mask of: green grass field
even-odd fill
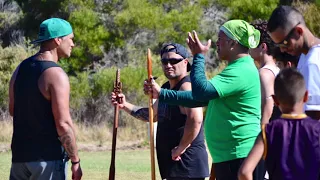
[[[120,150],[116,152],[116,180],[147,180],[151,179],[150,155],[150,151],[147,149],[137,149],[135,150]],[[107,180],[108,178],[111,155],[110,156],[110,151],[103,151],[101,152],[80,152],[82,171],[83,169],[83,180]],[[0,179],[3,180],[8,179],[10,170],[11,158],[11,152],[0,153]],[[157,177],[156,179],[160,180],[160,176],[158,170],[157,163],[156,165],[156,172]],[[71,179],[71,173],[69,167],[68,179]]]
[[[116,179],[119,180],[141,180],[145,180],[150,179],[151,174],[149,150],[143,149],[139,149],[137,150],[122,150],[116,152]],[[81,161],[81,165],[83,172],[83,180],[104,180],[108,179],[111,155],[110,151],[105,151],[103,152],[80,152]],[[0,153],[0,180],[8,179],[10,170],[11,158],[11,152],[7,152],[3,153]],[[157,173],[157,179],[161,179],[158,172],[158,168],[156,165]],[[69,171],[68,174],[69,178],[67,179],[71,179],[71,172],[69,167]]]

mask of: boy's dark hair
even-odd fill
[[[290,6],[286,6],[282,5],[283,6],[278,6],[272,13],[268,21],[267,27],[269,32],[273,32],[278,28],[282,28],[280,29],[286,30],[286,28],[291,28],[299,23],[300,24],[305,25],[305,22],[303,17],[301,13],[295,8]]]
[[[260,44],[265,43],[267,46],[268,47],[267,54],[270,55],[274,57],[278,54],[275,53],[278,53],[277,49],[279,49],[272,40],[268,33],[267,26],[267,22],[266,20],[258,19],[251,23],[255,28],[255,29],[259,30],[261,35],[260,36],[260,40],[259,45],[262,45]]]
[[[288,61],[296,67],[297,67],[299,60],[299,56],[293,56],[287,53],[283,52],[281,52],[279,48],[275,51],[278,51],[274,54],[276,54],[274,58],[276,59],[276,61],[284,62],[282,63],[285,65],[286,65]]]
[[[296,70],[296,69],[291,68],[287,68],[280,71],[275,80],[274,89],[275,96],[279,102],[280,105],[294,106],[294,105],[302,100],[306,91],[306,87],[304,79],[301,73]]]

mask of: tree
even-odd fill
[[[60,11],[63,2],[67,1],[65,0],[15,0],[18,4],[22,10],[23,14],[23,17],[20,22],[20,28],[24,30],[26,36],[31,38],[34,39],[37,37],[38,30],[39,28],[39,24],[46,19],[52,17],[60,17],[64,19],[68,16]]]
[[[23,36],[23,31],[19,28],[18,24],[20,19],[21,19],[22,15],[20,7],[13,1],[7,0],[0,0],[0,28],[0,32],[1,44],[4,48],[11,45],[20,44],[24,41]]]
[[[99,19],[98,14],[94,11],[95,5],[93,0],[88,1],[74,0],[67,3],[68,4],[64,10],[68,11],[72,9],[68,19],[71,24],[72,24],[75,36],[75,43],[76,45],[73,51],[71,58],[67,60],[62,62],[63,65],[66,71],[82,71],[86,68],[90,68],[94,63],[102,59],[103,55],[103,51],[104,45],[108,40],[109,34],[107,30],[103,25],[101,20]]]
[[[303,15],[307,25],[311,32],[317,36],[320,37],[320,23],[319,25],[320,19],[320,6],[316,3],[304,2],[298,1],[293,3],[293,6],[297,8]]]
[[[256,19],[268,19],[272,12],[277,6],[279,2],[278,0],[235,0],[231,1],[227,0],[217,0],[218,3],[225,7],[229,9],[229,19],[242,19],[247,21],[250,22]]]

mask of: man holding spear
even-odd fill
[[[249,49],[258,47],[261,33],[248,23],[242,20],[230,20],[223,24],[220,28],[216,45],[219,58],[228,61],[228,66],[219,74],[208,80],[205,74],[205,61],[204,56],[210,48],[211,40],[205,46],[201,43],[195,31],[188,33],[187,43],[193,55],[193,63],[190,75],[192,86],[192,91],[177,91],[160,88],[153,80],[151,84],[145,84],[145,92],[152,93],[153,97],[171,105],[181,105],[191,107],[208,106],[206,115],[205,128],[206,141],[213,160],[215,176],[217,180],[237,180],[237,173],[239,168],[253,146],[255,140],[260,131],[261,102],[260,83],[258,71],[249,53]],[[264,173],[263,161],[261,161],[255,170],[253,176],[253,180],[259,180],[263,179]]]
[[[173,180],[203,180],[209,175],[208,162],[208,157],[205,146],[202,124],[203,118],[202,108],[187,108],[180,106],[171,106],[157,100],[153,105],[154,113],[154,122],[158,122],[157,131],[157,145],[156,149],[159,168],[162,179]],[[160,53],[162,66],[163,71],[168,80],[162,87],[168,89],[183,91],[191,90],[191,85],[188,73],[190,69],[190,65],[188,61],[189,54],[186,48],[179,44],[171,43],[163,46]],[[126,101],[124,94],[119,94],[117,97],[113,92],[112,97],[112,103],[138,119],[149,122],[149,111],[147,107],[145,108],[134,105]],[[121,103],[117,102],[116,98],[122,98]]]

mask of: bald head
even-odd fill
[[[304,19],[302,15],[298,10],[293,7],[289,6],[278,6],[272,13],[271,17],[269,19],[267,26],[268,26],[268,30],[269,32],[273,32],[278,28],[280,28],[284,30],[284,31],[288,31],[289,30],[298,24],[305,25],[305,23]]]

